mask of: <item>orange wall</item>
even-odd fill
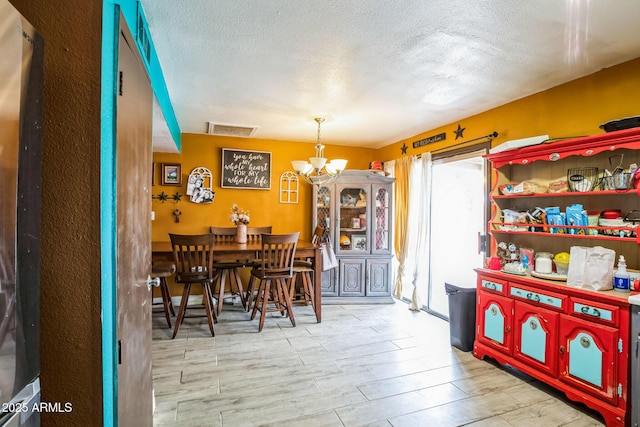
[[[376,150],[374,154],[381,162],[401,158],[401,147],[405,142],[408,147],[407,154],[412,155],[441,148],[445,148],[449,145],[484,136],[496,131],[500,135],[492,141],[494,146],[506,141],[540,135],[548,135],[552,138],[557,138],[598,134],[603,132],[598,126],[609,121],[640,114],[640,98],[638,94],[640,87],[640,58],[606,69],[590,75],[487,111],[423,133]],[[446,131],[447,138],[444,142],[432,144],[414,149],[412,142]],[[464,128],[464,139],[454,140],[458,123]]]
[[[311,237],[311,187],[301,182],[299,204],[279,204],[279,177],[283,172],[292,170],[290,160],[309,158],[314,153],[313,143],[303,144],[294,142],[236,138],[189,134],[182,134],[183,153],[179,154],[154,153],[157,175],[160,162],[177,162],[182,164],[183,184],[192,169],[198,166],[209,167],[214,177],[215,200],[211,205],[199,205],[189,202],[185,195],[180,203],[154,201],[153,206],[156,216],[152,229],[152,240],[168,240],[168,233],[192,233],[205,232],[210,225],[233,226],[228,219],[231,204],[236,203],[251,212],[251,226],[273,225],[275,233],[301,230],[303,240]],[[327,145],[325,153],[328,158],[345,158],[349,160],[348,169],[366,169],[372,160],[389,161],[400,157],[402,144],[408,145],[407,154],[411,155],[438,149],[496,132],[500,134],[493,142],[493,146],[509,140],[538,135],[548,135],[553,138],[596,134],[603,132],[597,127],[607,121],[640,114],[640,98],[637,94],[640,83],[640,58],[639,58],[534,95],[423,133],[376,150]],[[247,149],[272,152],[272,187],[270,191],[224,189],[220,188],[221,148]],[[413,150],[413,142],[443,132],[447,132],[447,140]],[[153,191],[154,196],[163,191],[173,195],[177,188],[154,185]],[[454,131],[459,124],[465,128],[464,139],[455,140]],[[180,223],[175,223],[171,212],[177,207],[181,210]],[[184,196],[186,184],[178,190]]]
[[[298,204],[280,204],[279,199],[279,180],[283,172],[292,171],[291,160],[307,159],[314,154],[314,144],[294,142],[238,138],[193,134],[182,134],[182,154],[154,153],[156,183],[160,183],[160,163],[180,163],[182,167],[182,187],[153,185],[151,194],[158,195],[163,191],[171,196],[177,192],[183,195],[180,202],[153,200],[152,208],[155,213],[155,219],[152,223],[152,241],[165,241],[169,239],[168,233],[185,234],[208,232],[208,226],[217,226],[230,227],[235,226],[229,220],[231,204],[236,203],[242,208],[249,210],[251,218],[249,226],[263,226],[272,225],[274,233],[282,233],[300,231],[302,239],[310,240],[311,236],[311,186],[301,181]],[[271,190],[232,189],[220,187],[221,165],[221,148],[267,151],[272,153]],[[188,175],[195,167],[205,167],[211,171],[213,178],[214,201],[210,204],[197,204],[190,202],[185,194]],[[326,145],[325,154],[329,159],[338,158],[345,158],[349,160],[347,169],[367,169],[373,158],[373,149]],[[180,222],[176,223],[172,212],[177,208],[181,211]]]

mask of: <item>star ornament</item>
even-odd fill
[[[463,138],[463,133],[466,128],[462,128],[460,124],[458,124],[458,126],[457,130],[452,131],[456,134],[455,140],[457,140],[459,138]]]
[[[403,154],[407,154],[408,145],[407,147],[406,143],[403,143],[403,146],[401,148],[401,153]]]

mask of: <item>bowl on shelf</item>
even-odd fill
[[[601,212],[600,217],[606,219],[616,219],[621,217],[622,210],[618,209],[608,209]]]
[[[554,260],[553,262],[554,262],[556,269],[556,273],[559,275],[567,275],[568,271],[569,262],[563,262]]]

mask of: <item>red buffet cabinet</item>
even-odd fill
[[[486,269],[477,269],[477,312],[474,354],[477,358],[491,357],[502,364],[508,364],[564,392],[570,399],[581,402],[600,413],[609,427],[630,425],[629,409],[631,400],[640,398],[631,396],[630,355],[635,349],[630,348],[630,308],[627,293],[615,291],[595,291],[567,286],[566,281],[541,279],[527,275],[517,275]],[[499,194],[499,187],[529,181],[545,186],[560,179],[567,179],[568,171],[583,168],[598,168],[600,176],[606,167],[611,170],[620,162],[640,164],[640,129],[632,129],[599,135],[531,146],[487,155],[493,170],[491,203],[492,217],[488,225],[494,255],[499,242],[512,243],[519,248],[530,248],[537,252],[570,252],[571,246],[605,246],[625,256],[629,269],[640,269],[640,237],[633,227],[590,226],[575,234],[566,226],[564,232],[551,233],[546,228],[508,224],[502,221],[502,210],[526,211],[538,207],[558,206],[563,212],[566,206],[578,203],[591,213],[620,208],[622,215],[639,208],[638,189],[522,194]]]

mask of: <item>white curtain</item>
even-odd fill
[[[411,293],[409,310],[420,310],[422,306],[421,299],[426,294],[428,287],[429,246],[428,237],[430,203],[431,153],[427,152],[418,158],[414,158],[411,173],[409,193],[410,213],[408,231],[410,237],[409,244],[409,253],[414,254],[411,258],[406,270],[411,276]]]
[[[409,310],[420,310],[422,306],[421,300],[426,297],[428,282],[429,249],[428,236],[430,201],[431,153],[427,152],[418,158],[414,156],[412,163],[409,190],[408,247],[408,255],[405,260],[405,268],[400,271],[404,272],[402,279],[402,297],[410,300]],[[394,161],[384,163],[385,171],[394,176]],[[398,280],[398,260],[394,259],[393,271],[395,276],[391,282],[395,284]]]

